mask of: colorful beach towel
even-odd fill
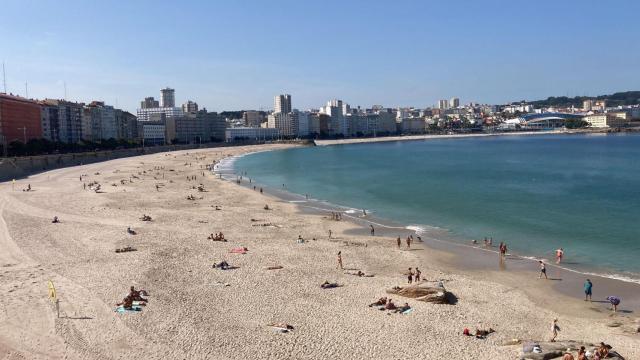
[[[231,253],[244,254],[246,254],[248,250],[249,249],[242,247],[244,248],[234,248],[230,250]]]
[[[140,312],[142,311],[142,307],[138,305],[134,305],[131,309],[125,309],[123,305],[116,307],[117,308],[113,311],[120,313],[133,312]]]

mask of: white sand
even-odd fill
[[[300,214],[293,205],[219,179],[208,173],[203,179],[201,166],[227,155],[256,150],[256,146],[149,155],[51,171],[18,181],[14,192],[11,183],[0,183],[0,359],[45,358],[94,359],[126,358],[289,359],[515,359],[522,346],[501,346],[507,339],[549,339],[551,319],[560,316],[561,338],[609,343],[629,359],[640,359],[639,337],[605,325],[608,319],[594,320],[559,314],[531,302],[522,292],[506,286],[432,268],[419,251],[399,251],[392,238],[348,236],[343,232],[358,225]],[[427,279],[446,279],[445,286],[459,298],[457,305],[435,305],[394,297],[395,304],[407,302],[416,309],[409,315],[388,314],[366,306],[385,294],[384,289],[405,283],[404,269],[419,266]],[[113,305],[125,296],[131,284],[150,291],[149,305],[140,313],[115,314]],[[374,278],[357,278],[336,269],[336,253],[342,250],[345,266],[376,274]],[[464,326],[474,330],[476,326],[498,330],[484,341],[460,336]],[[47,298],[47,280],[56,283],[62,317],[57,319],[55,309]],[[287,322],[296,328],[289,334],[276,333],[266,325],[271,322]],[[342,240],[367,242],[367,247],[348,246],[327,239],[328,228]],[[99,181],[104,194],[83,189],[79,174],[89,174],[84,182]],[[224,271],[210,268],[213,263],[224,259],[239,269]],[[229,242],[211,242],[206,236],[222,230]],[[323,291],[318,285],[326,280],[339,282],[343,287]],[[246,245],[250,252],[245,255],[229,254],[230,248]],[[113,249],[129,245],[139,249],[135,252],[116,254]],[[189,188],[202,182],[208,192],[201,193]],[[137,219],[144,213],[153,216],[154,222],[142,222]],[[119,184],[131,175],[140,176],[131,184]],[[139,232],[135,237],[126,233],[127,225]],[[298,245],[295,240],[300,233],[308,243]],[[282,265],[282,270],[264,270],[269,265]],[[273,223],[282,227],[251,226],[260,223]],[[34,192],[17,191],[30,183]],[[185,199],[190,194],[204,199],[193,201]],[[189,175],[197,175],[197,181],[185,181]],[[50,223],[56,214],[63,223]],[[155,166],[165,166],[165,170],[149,171]],[[211,205],[221,205],[222,211],[215,211]],[[154,184],[165,184],[157,193]],[[262,210],[267,202],[274,210]],[[251,223],[250,218],[265,220]]]

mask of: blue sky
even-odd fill
[[[291,93],[294,108],[318,107],[331,98],[339,98],[353,105],[431,106],[440,98],[460,97],[462,102],[499,103],[564,95],[594,95],[629,90],[640,90],[640,1],[543,0],[465,1],[290,0],[106,1],[1,0],[0,5],[0,59],[6,62],[8,91],[24,95],[27,81],[30,97],[62,98],[66,81],[69,99],[80,101],[102,100],[134,112],[145,95],[159,97],[160,87],[175,87],[177,103],[191,99],[210,110],[271,109],[274,94]]]

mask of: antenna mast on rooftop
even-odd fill
[[[5,65],[4,60],[2,64],[3,74],[3,78],[4,92],[6,95],[7,91],[6,80]]]
[[[64,100],[67,100],[67,90],[66,81],[63,82],[64,86]]]

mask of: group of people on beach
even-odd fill
[[[210,234],[207,238],[209,240],[226,242],[227,241],[225,238],[223,233],[221,232],[216,232],[214,236],[214,234]]]
[[[417,283],[421,281],[421,272],[418,267],[415,268],[415,272],[411,267],[409,268],[408,269],[407,276],[408,284],[412,284],[413,282]]]
[[[142,296],[148,296],[148,292],[144,290],[136,290],[134,286],[130,286],[130,291],[124,299],[120,302],[115,305],[118,306],[122,306],[126,310],[133,310],[134,301],[137,302],[139,306],[144,306],[149,301]]]
[[[410,249],[411,248],[411,244],[414,240],[412,233],[411,235],[407,236],[406,241],[406,245],[407,249]],[[398,250],[399,249],[400,249],[402,245],[402,241],[400,236],[398,236],[396,240]],[[419,236],[417,236],[418,241],[422,241],[421,237]]]

